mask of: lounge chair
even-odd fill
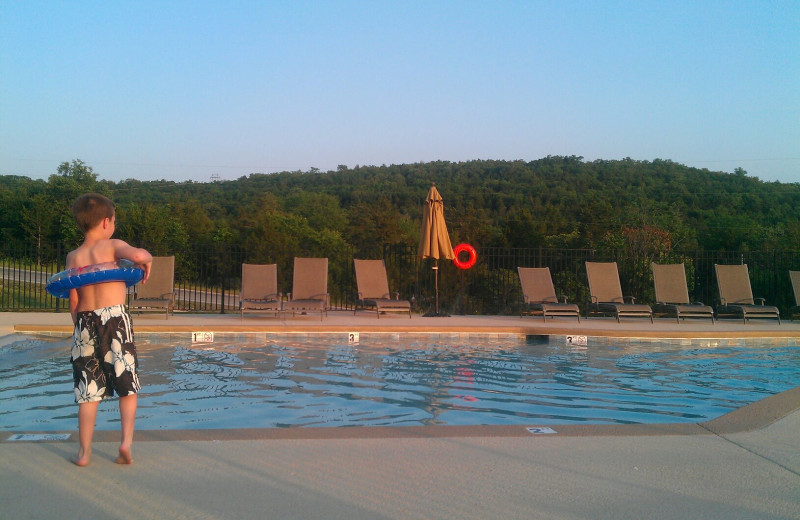
[[[792,321],[794,321],[795,317],[800,316],[800,271],[790,271],[790,277],[792,285],[795,298],[795,305],[790,309],[791,317]]]
[[[658,314],[675,316],[678,323],[684,318],[710,318],[714,324],[714,313],[713,308],[700,302],[690,302],[684,264],[662,264],[652,263],[656,302],[653,306],[653,313]]]
[[[327,290],[328,274],[328,258],[311,258],[295,257],[294,262],[292,293],[288,293],[288,299],[284,304],[284,311],[294,314],[298,312],[305,313],[319,312],[321,321],[327,313],[329,298],[329,294]]]
[[[741,317],[746,325],[747,319],[758,318],[776,318],[780,324],[780,317],[778,308],[773,306],[766,306],[764,298],[754,298],[752,293],[747,264],[725,265],[715,264],[715,268],[721,303],[717,310],[717,317],[726,316]],[[760,304],[755,304],[756,300],[760,300]]]
[[[575,316],[580,322],[580,311],[577,305],[567,303],[566,296],[563,303],[559,301],[555,291],[549,267],[535,268],[517,267],[523,295],[523,305],[521,316],[527,313],[533,315],[541,314],[546,322],[546,317],[565,316]]]
[[[164,309],[167,320],[174,307],[175,301],[174,274],[175,256],[153,257],[149,279],[145,284],[136,285],[133,301],[130,305],[130,310],[136,310],[139,315],[143,309]]]
[[[354,259],[355,272],[358,292],[356,304],[354,310],[354,316],[359,306],[363,308],[374,307],[378,318],[382,312],[405,312],[411,317],[411,310],[410,301],[399,299],[399,293],[394,293],[394,298],[389,290],[384,260],[366,260]]]
[[[631,296],[624,297],[622,293],[618,270],[616,262],[586,262],[586,267],[590,293],[590,300],[587,304],[587,317],[590,313],[597,314],[613,314],[619,323],[621,317],[648,317],[653,322],[652,310],[649,305],[635,303],[635,297]],[[631,302],[626,304],[626,299]]]
[[[255,311],[279,315],[282,311],[282,294],[277,291],[277,264],[250,264],[242,263],[242,281],[239,305],[242,320],[246,311]]]

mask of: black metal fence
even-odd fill
[[[719,303],[714,264],[748,264],[754,297],[764,297],[769,304],[778,306],[784,316],[795,303],[789,276],[789,270],[800,270],[800,251],[675,251],[658,255],[637,254],[624,250],[605,251],[584,249],[506,248],[486,248],[478,250],[478,262],[469,270],[459,270],[449,261],[438,261],[439,270],[433,270],[436,261],[417,259],[416,248],[399,245],[387,245],[372,258],[384,257],[390,288],[412,302],[415,310],[425,312],[434,306],[437,271],[440,310],[453,314],[515,314],[519,312],[522,298],[516,267],[549,267],[556,290],[583,309],[589,296],[585,268],[585,261],[617,261],[624,295],[636,295],[637,302],[653,303],[654,297],[651,262],[685,264],[690,298],[714,306]],[[237,310],[242,263],[278,263],[279,288],[285,293],[291,292],[293,256],[274,254],[221,246],[211,250],[193,250],[155,253],[176,256],[177,311],[222,313]],[[63,246],[50,244],[26,251],[0,249],[0,311],[66,311],[66,301],[54,298],[45,292],[44,285],[49,276],[64,269],[65,250]],[[352,309],[356,292],[352,250],[307,252],[295,256],[323,256],[329,258],[329,274],[328,285],[333,309]]]

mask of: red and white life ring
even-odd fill
[[[477,253],[474,247],[465,243],[457,245],[454,249],[455,258],[452,260],[457,268],[466,270],[474,266],[477,260]],[[466,261],[461,261],[460,256],[461,252],[467,252],[468,257]]]

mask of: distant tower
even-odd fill
[[[211,177],[211,182],[219,182],[220,180],[220,176],[217,174],[212,174]]]

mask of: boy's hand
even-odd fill
[[[144,271],[144,275],[141,284],[145,284],[149,278],[151,269],[152,262],[148,262],[146,263],[141,265]]]

